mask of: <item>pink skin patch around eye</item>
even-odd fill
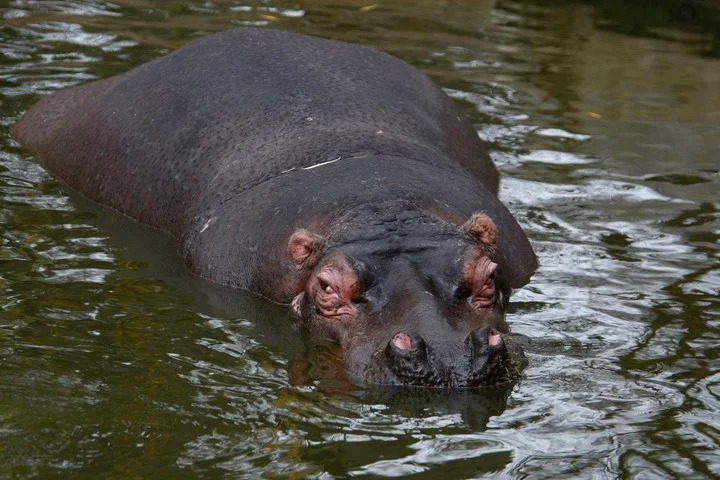
[[[482,308],[490,306],[494,303],[495,297],[495,286],[493,276],[499,264],[494,262],[487,257],[483,257],[478,260],[470,280],[472,287],[472,295],[470,300],[473,306]]]
[[[358,278],[343,258],[339,257],[333,259],[326,264],[312,281],[314,285],[312,291],[319,314],[327,318],[350,320],[358,313],[351,299],[357,288]]]

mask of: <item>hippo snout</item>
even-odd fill
[[[434,345],[415,332],[407,331],[397,332],[389,341],[377,360],[383,364],[384,369],[390,373],[387,383],[428,387],[455,388],[467,388],[496,385],[513,380],[518,369],[512,366],[517,364],[518,350],[510,351],[505,340],[499,331],[491,327],[481,327],[470,332],[463,340],[453,343],[439,343]]]

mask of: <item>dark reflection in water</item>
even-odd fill
[[[83,0],[36,2],[14,0],[0,6],[0,233],[0,478],[127,478],[411,476],[418,478],[720,478],[720,372],[719,163],[720,114],[719,7],[709,0],[623,1],[457,1],[378,2],[354,0],[282,2],[124,0],[110,3]],[[528,232],[541,259],[541,269],[529,286],[514,294],[509,319],[531,362],[519,384],[509,389],[453,392],[400,389],[357,390],[344,380],[336,347],[311,345],[282,308],[240,292],[215,287],[187,274],[170,240],[86,202],[57,183],[6,135],[8,127],[41,96],[64,87],[119,73],[177,48],[200,35],[238,26],[280,28],[370,45],[400,57],[424,70],[467,110],[504,174],[501,195]]]
[[[598,28],[633,36],[641,36],[655,38],[671,38],[681,32],[688,33],[702,33],[706,38],[701,41],[695,40],[698,54],[716,57],[720,56],[720,4],[712,0],[663,0],[651,2],[642,1],[602,0],[587,0],[583,2],[596,7],[596,24]],[[676,31],[668,31],[664,29],[672,29]]]

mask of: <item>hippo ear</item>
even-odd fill
[[[490,211],[493,216],[492,220],[486,213],[475,212],[463,226],[464,231],[479,242],[489,247],[494,248],[501,254],[506,267],[505,274],[511,287],[518,288],[526,284],[537,267],[537,260],[532,248],[523,230],[507,209],[498,201]]]
[[[527,237],[520,226],[504,205],[496,200],[491,205],[492,220],[487,214],[480,212],[475,212],[463,226],[463,230],[477,241],[500,252],[507,268],[504,273],[509,283],[512,288],[519,288],[526,284],[537,268],[537,258]],[[499,237],[502,231],[502,238]]]
[[[304,229],[298,229],[292,235],[288,243],[288,254],[295,265],[297,269],[306,268],[312,268],[317,262],[319,257],[318,253],[322,250],[325,242],[324,238],[316,234],[310,232]]]
[[[481,212],[476,212],[471,217],[463,226],[463,230],[469,235],[478,241],[488,246],[493,247],[497,244],[498,236],[498,230],[494,222],[485,214]]]

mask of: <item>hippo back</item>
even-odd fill
[[[499,176],[477,137],[475,129],[445,94],[417,70],[392,56],[363,47],[274,30],[238,29],[208,37],[122,75],[57,92],[35,105],[12,130],[13,137],[37,152],[49,170],[87,197],[180,238],[192,222],[194,206],[210,197],[234,197],[289,170],[308,167],[340,158],[377,155],[411,159],[451,171],[464,170],[475,176],[496,196]]]

